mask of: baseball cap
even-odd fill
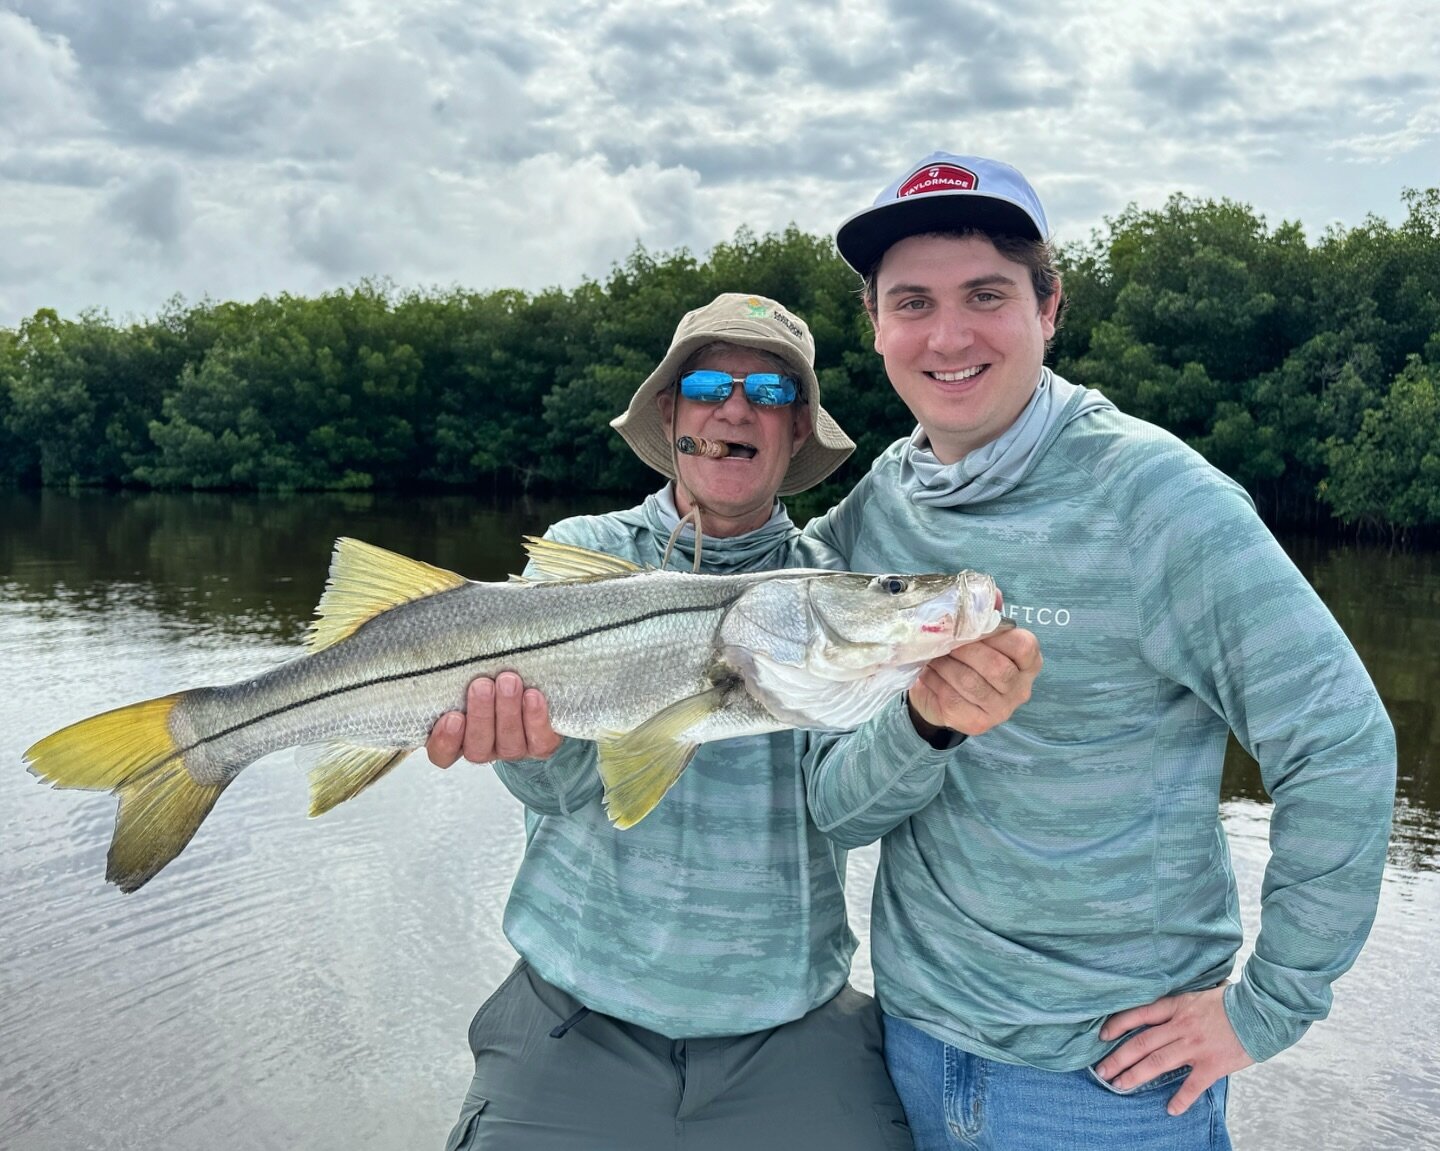
[[[1039,198],[1025,177],[1011,165],[993,159],[936,151],[911,166],[878,195],[871,206],[848,217],[837,230],[836,245],[845,261],[862,276],[868,274],[891,245],[910,235],[969,226],[1041,240],[1048,240],[1048,225]]]
[[[681,368],[693,353],[708,344],[723,342],[771,353],[787,363],[800,385],[801,393],[811,410],[813,432],[795,452],[776,494],[789,495],[809,489],[832,473],[853,452],[855,445],[820,404],[818,380],[814,370],[815,344],[806,323],[772,299],[746,293],[726,293],[681,318],[666,356],[635,392],[626,411],[610,423],[649,467],[674,480],[674,453],[655,401],[657,396],[676,381]]]

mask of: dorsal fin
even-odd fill
[[[361,625],[383,612],[404,603],[465,585],[467,581],[459,575],[352,538],[340,537],[335,544],[326,588],[316,608],[316,617],[309,626],[305,644],[312,652],[323,650],[354,633]]]
[[[602,552],[532,536],[524,536],[525,550],[538,573],[531,580],[576,580],[595,579],[630,574],[643,570],[640,566],[630,561]]]

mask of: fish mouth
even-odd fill
[[[919,632],[926,636],[939,636],[952,639],[957,636],[962,614],[959,609],[958,594],[950,592],[922,606],[918,614],[917,622]]]
[[[996,606],[997,590],[993,581],[987,577],[972,573],[966,584],[963,593],[968,603],[968,612],[961,612],[959,616],[967,616],[978,625],[977,635],[983,636],[1003,626],[1006,621],[1002,613]],[[959,620],[957,616],[957,638],[959,633]]]
[[[958,613],[946,613],[937,619],[930,622],[921,623],[919,631],[924,634],[931,635],[947,635],[952,637],[958,632]]]

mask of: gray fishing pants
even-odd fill
[[[475,1016],[468,1034],[477,1069],[445,1151],[888,1151],[910,1151],[912,1144],[902,1109],[883,1064],[880,1014],[872,999],[846,986],[831,1000],[800,1019],[766,1031],[732,1037],[674,1040],[614,1018],[587,1011],[568,994],[546,983],[522,960]]]

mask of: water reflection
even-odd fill
[[[233,497],[209,494],[0,492],[0,575],[12,595],[38,601],[42,611],[111,611],[117,602],[128,602],[208,631],[293,637],[302,631],[322,590],[334,538],[347,534],[478,579],[502,579],[523,564],[522,535],[539,533],[560,516],[611,506],[604,498],[558,504],[526,500],[490,507],[464,496],[410,498],[362,493],[329,493],[303,496]]]
[[[1324,600],[1354,644],[1382,697],[1396,729],[1399,769],[1390,861],[1408,870],[1440,868],[1440,720],[1440,556],[1435,553],[1393,553],[1383,548],[1292,539],[1286,541],[1287,551]],[[1232,740],[1227,756],[1224,792],[1226,798],[1266,799],[1257,764]]]
[[[349,534],[481,579],[499,579],[522,564],[521,536],[582,508],[537,502],[487,508],[466,497],[409,499],[355,495],[239,499],[211,496],[0,493],[0,765],[0,867],[5,945],[0,954],[0,1147],[34,1151],[80,1146],[337,1148],[439,1146],[469,1078],[465,1024],[514,958],[498,926],[522,840],[519,808],[486,770],[439,772],[418,760],[319,821],[305,820],[305,778],[283,754],[245,771],[165,876],[131,898],[101,883],[115,802],[104,795],[45,790],[16,766],[27,743],[64,723],[124,702],[203,683],[230,682],[292,657],[323,585],[332,538]],[[1440,1080],[1433,1031],[1440,995],[1432,970],[1440,867],[1440,557],[1296,541],[1290,551],[1346,628],[1385,698],[1399,733],[1401,771],[1391,858],[1375,932],[1357,968],[1338,985],[1335,1015],[1280,1058],[1237,1079],[1230,1114],[1238,1145],[1280,1149],[1440,1146]],[[1254,937],[1268,816],[1257,768],[1235,747],[1224,778],[1225,820],[1235,856],[1248,937]],[[851,916],[865,938],[872,850],[852,858]],[[869,985],[868,953],[861,949],[855,982]]]

